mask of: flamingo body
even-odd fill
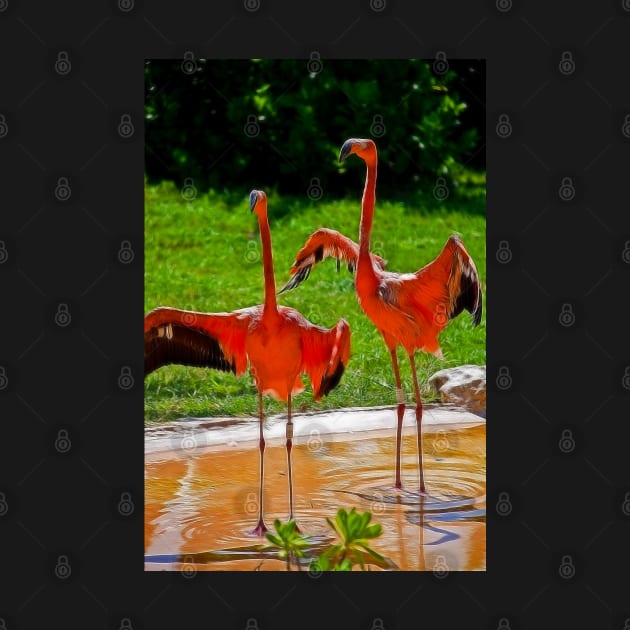
[[[369,251],[376,195],[377,153],[373,140],[351,138],[341,146],[340,162],[354,153],[366,163],[366,178],[362,201],[359,244],[333,230],[321,228],[310,236],[305,245],[298,253],[290,272],[292,277],[282,290],[293,289],[307,278],[313,265],[329,255],[345,260],[351,270],[356,269],[355,278],[356,295],[361,308],[380,333],[390,353],[395,378],[397,402],[396,473],[395,488],[402,489],[400,469],[401,433],[405,406],[397,358],[397,347],[402,346],[408,355],[413,379],[416,408],[420,493],[425,494],[422,460],[422,441],[421,432],[422,406],[414,356],[416,349],[442,357],[438,336],[449,321],[465,310],[471,312],[474,325],[479,325],[482,313],[482,296],[477,270],[460,237],[454,233],[449,237],[442,250],[434,260],[413,273],[399,273],[386,270],[386,261]]]
[[[335,327],[328,329],[311,323],[295,309],[277,305],[266,197],[263,191],[251,191],[250,208],[257,213],[261,235],[265,284],[265,304],[222,313],[206,313],[163,306],[154,309],[145,316],[144,325],[145,353],[145,375],[166,364],[181,364],[233,372],[237,376],[243,375],[249,366],[259,394],[260,448],[260,486],[259,521],[253,533],[260,536],[267,531],[263,518],[262,498],[264,449],[262,396],[267,395],[285,402],[288,406],[286,436],[287,455],[289,476],[290,520],[293,516],[291,454],[293,431],[291,412],[291,398],[305,390],[300,374],[307,374],[317,401],[338,385],[350,357],[350,327],[344,319],[339,319]]]

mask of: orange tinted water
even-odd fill
[[[393,490],[395,431],[372,430],[353,434],[327,434],[296,437],[293,450],[294,515],[303,534],[310,535],[321,550],[334,536],[324,517],[334,518],[337,508],[368,510],[383,527],[383,534],[371,545],[391,562],[391,567],[407,571],[486,570],[486,456],[485,423],[474,424],[428,425],[423,430],[424,471],[428,496],[420,497],[414,492],[418,486],[417,457],[415,429],[403,433],[403,492]],[[150,570],[286,570],[286,563],[275,558],[272,552],[258,549],[267,540],[249,535],[257,521],[259,456],[257,442],[227,446],[174,450],[148,454],[145,460],[145,569]],[[264,502],[266,526],[272,528],[274,518],[288,519],[288,486],[284,443],[275,439],[266,445]]]

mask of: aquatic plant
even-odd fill
[[[294,561],[300,571],[300,562],[296,559],[304,557],[304,549],[309,547],[310,543],[310,537],[301,535],[297,529],[297,525],[295,520],[291,520],[283,524],[279,519],[275,519],[274,524],[277,535],[275,535],[270,532],[266,532],[266,536],[271,544],[266,545],[263,549],[274,548],[278,548],[278,557],[286,559],[287,566],[287,570],[291,571],[291,562]]]
[[[382,526],[377,523],[370,524],[372,514],[368,511],[358,513],[354,507],[349,512],[342,508],[337,511],[334,522],[328,516],[326,520],[335,533],[339,542],[330,545],[318,556],[310,561],[309,570],[316,572],[325,571],[352,571],[355,565],[359,565],[365,571],[365,564],[373,558],[380,567],[388,563],[386,559],[369,546],[369,541],[382,535]],[[273,522],[277,535],[267,532],[266,536],[270,543],[264,549],[276,548],[278,557],[286,559],[287,570],[291,570],[291,564],[293,560],[301,571],[298,559],[306,556],[305,551],[311,547],[311,537],[301,535],[294,520],[283,523],[278,518]]]

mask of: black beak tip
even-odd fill
[[[340,163],[344,161],[350,153],[351,148],[353,143],[349,140],[342,145],[339,156],[339,161]]]
[[[250,193],[249,198],[250,208],[250,212],[253,212],[255,206],[258,200],[257,190],[252,190]]]

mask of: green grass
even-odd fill
[[[207,193],[188,203],[171,183],[145,187],[145,313],[159,305],[212,312],[229,311],[263,302],[262,264],[256,217],[250,213],[247,195],[240,197]],[[444,361],[423,353],[417,353],[418,374],[425,401],[434,398],[426,381],[438,369],[467,363],[485,364],[485,289],[486,267],[485,236],[485,199],[453,197],[438,203],[430,195],[403,203],[377,198],[371,250],[387,258],[389,270],[411,272],[434,259],[452,231],[459,232],[480,273],[484,297],[484,312],[480,327],[473,328],[467,311],[448,324],[440,338]],[[395,404],[391,359],[380,335],[358,306],[350,273],[343,266],[338,274],[334,260],[328,259],[314,268],[308,280],[295,290],[279,296],[279,303],[295,308],[314,323],[330,327],[342,316],[351,324],[353,354],[339,386],[319,403],[315,403],[310,387],[294,400],[296,410],[309,410]],[[255,415],[257,410],[256,390],[250,374],[238,379],[230,373],[180,366],[165,366],[145,378],[145,421],[158,421],[190,416]],[[277,290],[289,279],[288,271],[295,254],[312,231],[321,226],[336,229],[357,241],[360,210],[360,190],[354,200],[329,200],[285,199],[269,193],[269,209]],[[399,350],[399,363],[408,403],[414,398],[407,356]],[[266,398],[266,413],[285,412],[285,404]]]

